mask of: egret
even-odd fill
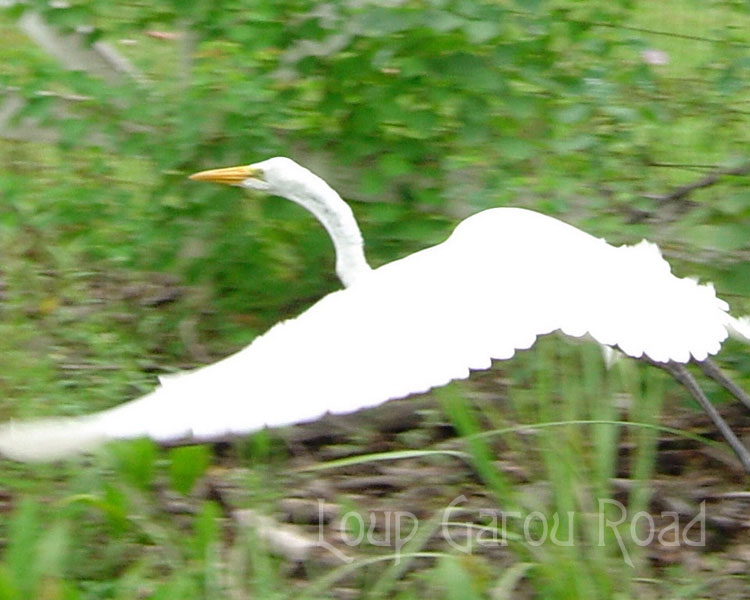
[[[613,246],[557,219],[520,208],[492,208],[463,220],[446,241],[372,270],[365,259],[362,236],[350,207],[320,178],[288,158],[278,157],[249,165],[194,173],[190,179],[233,185],[286,198],[308,209],[329,232],[335,251],[335,269],[345,288],[328,294],[296,318],[280,322],[236,354],[194,371],[160,378],[160,386],[139,399],[87,416],[7,423],[0,430],[0,454],[17,460],[36,461],[54,460],[91,449],[107,441],[145,437],[164,443],[212,441],[261,429],[313,420],[327,413],[347,413],[446,384],[531,347],[539,336],[558,331],[573,337],[587,336],[630,357],[646,359],[665,368],[683,382],[707,411],[749,471],[750,455],[706,398],[684,364],[692,360],[750,406],[750,400],[709,361],[730,334],[750,343],[750,319],[730,316],[727,303],[717,297],[712,285],[673,276],[656,245],[643,241],[633,246]]]

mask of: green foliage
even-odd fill
[[[511,392],[515,411],[528,426],[506,427],[507,416],[490,405],[479,405],[481,412],[464,402],[456,402],[455,385],[443,389],[443,396],[451,405],[449,412],[471,451],[476,471],[504,511],[517,517],[503,523],[504,529],[500,531],[525,566],[526,574],[545,598],[609,598],[618,590],[626,595],[632,583],[623,566],[641,563],[643,550],[629,538],[630,520],[622,523],[615,534],[614,527],[603,527],[597,516],[615,500],[612,483],[616,476],[615,452],[621,435],[633,436],[636,450],[626,515],[634,515],[646,507],[650,492],[646,486],[654,459],[656,432],[653,426],[663,395],[661,374],[650,373],[642,386],[632,364],[625,362],[615,371],[606,371],[596,348],[570,349],[543,340],[539,342],[539,355],[535,357],[519,356],[520,368],[530,366],[531,381],[528,389],[519,385]],[[510,448],[526,455],[528,465],[542,464],[543,474],[532,478],[550,482],[549,494],[532,493],[509,483],[489,447],[489,438],[501,435]],[[619,374],[632,402],[626,434],[621,430],[622,422],[617,421],[613,396],[617,393]],[[453,580],[465,578],[456,562],[443,566]],[[529,448],[522,436],[534,433],[536,457],[528,456]],[[465,597],[457,594],[469,592],[465,583],[449,593],[447,597]],[[493,432],[479,426],[479,418],[499,426]],[[608,515],[605,522],[613,522],[617,517]]]
[[[0,420],[50,413],[80,413],[135,397],[155,385],[155,373],[198,365],[240,347],[277,319],[294,315],[336,286],[330,240],[306,212],[290,203],[189,182],[185,176],[201,168],[247,163],[281,153],[311,164],[353,204],[375,266],[444,239],[459,216],[492,206],[518,204],[562,217],[616,243],[633,243],[646,236],[660,243],[680,274],[710,278],[738,312],[750,312],[750,200],[746,176],[729,176],[672,204],[653,198],[720,166],[731,168],[747,163],[750,19],[746,2],[420,0],[359,2],[248,0],[127,2],[104,0],[58,3],[36,0],[0,12],[0,83],[27,102],[11,124],[23,128],[31,120],[56,132],[57,142],[0,140],[0,311]],[[230,539],[214,502],[192,498],[212,459],[207,446],[161,452],[148,442],[112,446],[102,457],[61,469],[3,467],[2,484],[17,493],[51,502],[23,501],[0,525],[0,600],[30,598],[221,597],[222,592],[269,597],[287,588],[284,573],[257,540]],[[653,408],[661,402],[661,382],[624,370],[622,385],[636,401],[631,418],[644,426],[624,433],[609,398],[616,387],[592,355],[557,357],[546,348],[516,363],[512,401],[527,423],[565,423],[538,429],[538,445],[528,458],[553,491],[547,504],[530,505],[497,465],[479,423],[506,425],[502,416],[467,410],[446,391],[445,411],[464,435],[477,476],[500,503],[549,511],[583,510],[587,499],[609,496],[619,437],[632,436],[635,446],[632,509],[644,506],[653,458]],[[422,571],[421,584],[433,598],[511,597],[523,577],[540,597],[609,597],[632,584],[608,547],[584,552],[514,545],[516,564],[507,569],[446,555]],[[105,81],[89,73],[68,71],[21,35],[14,21],[31,6],[64,33],[89,24],[84,43],[111,42],[145,75],[142,80]],[[251,440],[251,491],[265,501],[275,495],[256,471],[282,454],[265,433]],[[399,584],[407,570],[387,567],[374,588],[382,597],[425,597]],[[167,519],[160,503],[163,489],[196,503],[189,518]],[[373,564],[367,560],[316,579],[308,597],[327,596],[334,581]],[[739,375],[750,373],[750,357],[729,347],[724,360]],[[414,541],[413,558],[426,557],[427,538]],[[235,572],[224,563],[229,555],[244,567]],[[508,445],[519,444],[516,434],[503,431]],[[647,53],[663,51],[666,65]],[[172,40],[146,31],[175,33]]]
[[[200,445],[173,449],[170,453],[170,476],[172,487],[177,491],[183,494],[187,494],[190,492],[197,481],[204,473],[209,464],[211,457],[210,448],[205,445]]]
[[[69,527],[60,521],[50,528],[45,528],[39,505],[30,500],[24,500],[17,509],[10,520],[8,531],[8,539],[3,561],[0,565],[0,599],[5,600],[20,600],[33,597],[46,598],[74,598],[78,597],[62,578],[67,566],[67,555],[70,536]]]
[[[301,157],[324,151],[341,173],[329,169],[332,182],[355,178],[344,190],[352,200],[384,195],[401,208],[385,220],[374,205],[356,204],[375,263],[440,239],[447,228],[415,230],[409,237],[397,233],[398,248],[378,234],[425,222],[449,207],[463,213],[499,204],[520,203],[563,215],[584,196],[594,217],[586,222],[593,230],[630,242],[639,237],[621,232],[634,204],[653,210],[639,195],[659,193],[694,174],[652,164],[725,164],[744,155],[748,142],[745,112],[729,109],[747,99],[748,74],[740,23],[750,24],[750,18],[738,4],[711,11],[717,27],[694,43],[638,29],[657,20],[667,27],[678,12],[677,34],[699,32],[703,12],[675,3],[590,2],[582,5],[544,0],[530,4],[436,0],[400,3],[337,3],[320,13],[313,0],[280,3],[228,1],[179,4],[164,1],[143,9],[100,1],[53,8],[42,2],[44,16],[65,29],[80,23],[93,24],[96,39],[133,38],[135,45],[121,47],[149,77],[147,83],[105,83],[88,74],[59,71],[50,60],[39,71],[6,74],[6,84],[22,87],[30,101],[23,116],[50,117],[54,99],[36,94],[54,79],[56,91],[89,97],[60,127],[65,155],[38,184],[45,198],[52,183],[56,193],[42,206],[32,204],[32,222],[50,221],[53,240],[78,238],[88,254],[144,268],[175,271],[189,284],[202,285],[221,312],[257,315],[263,325],[295,310],[301,298],[315,298],[332,287],[330,247],[323,233],[304,211],[287,208],[278,214],[276,200],[244,200],[235,190],[221,190],[186,182],[185,175],[200,167],[250,161],[278,153]],[[740,250],[748,245],[724,227],[750,221],[750,206],[741,187],[705,192],[695,220],[716,220],[716,239],[734,238]],[[20,161],[10,161],[8,199],[14,207],[29,197]],[[737,260],[716,278],[722,291],[742,293]],[[181,38],[173,42],[144,38],[141,32],[150,27],[173,29]],[[702,239],[688,222],[686,231],[672,234],[667,240],[690,246]],[[647,64],[641,53],[655,47],[667,51],[668,65]],[[80,152],[79,143],[95,135],[104,140],[100,152]],[[700,72],[686,97],[682,80]],[[609,222],[597,216],[603,211],[614,216]]]
[[[143,490],[149,489],[153,483],[156,464],[157,448],[153,441],[146,439],[140,439],[113,445],[107,449],[112,457],[115,469],[130,485]]]
[[[478,600],[483,597],[476,589],[478,579],[472,576],[472,573],[465,568],[457,558],[450,556],[441,558],[436,569],[436,575],[440,585],[444,591],[444,598],[447,600]]]

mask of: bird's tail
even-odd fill
[[[129,402],[95,413],[79,417],[37,419],[25,422],[13,421],[0,425],[0,456],[26,462],[48,462],[91,451],[109,441],[149,437],[159,442],[198,441],[203,439],[192,435],[192,427],[198,419],[189,409],[190,403],[182,401],[183,389],[168,385]]]
[[[13,421],[0,425],[0,456],[24,462],[45,462],[63,459],[79,454],[89,452],[108,441],[120,439],[131,439],[150,435],[156,439],[168,438],[159,427],[172,434],[172,427],[181,425],[180,415],[185,411],[179,412],[161,400],[160,388],[150,394],[110,409],[80,417],[46,418],[25,421]],[[153,433],[149,428],[150,423],[156,423]]]
[[[54,418],[36,420],[28,422],[10,422],[0,426],[0,455],[19,461],[30,462],[43,462],[57,460],[92,450],[106,441],[109,437],[102,429],[95,416],[86,416],[82,417]]]
[[[730,336],[750,344],[750,315],[736,318],[730,316],[729,321],[727,326]]]

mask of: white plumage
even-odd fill
[[[361,236],[348,206],[319,178],[288,159],[276,158],[253,165],[205,172],[192,177],[264,190],[292,199],[311,210],[331,234],[337,253],[337,272],[348,287],[328,295],[294,319],[277,324],[244,349],[216,363],[188,373],[161,378],[160,388],[137,400],[90,416],[6,424],[0,430],[0,453],[19,460],[50,460],[83,451],[109,440],[147,436],[162,442],[206,440],[314,419],[328,412],[345,413],[469,377],[471,370],[489,368],[492,359],[507,359],[533,345],[537,337],[558,330],[573,337],[587,336],[636,358],[645,355],[657,362],[703,360],[718,351],[730,332],[750,342],[750,323],[730,317],[727,304],[717,297],[712,286],[674,277],[656,246],[645,241],[633,246],[614,247],[559,220],[520,208],[494,208],[465,219],[445,242],[371,271],[364,260]]]

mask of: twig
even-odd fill
[[[725,176],[742,176],[750,174],[750,162],[738,167],[718,170],[694,182],[682,186],[665,195],[648,195],[645,197],[664,203],[675,202],[682,199],[695,190],[705,188],[715,184]]]
[[[701,406],[714,423],[736,455],[746,473],[750,473],[750,452],[737,437],[708,399],[700,386],[683,364],[671,362],[663,363],[646,358],[646,362],[664,369],[686,388],[693,397]]]
[[[710,359],[702,361],[696,361],[699,366],[704,373],[723,387],[750,410],[750,396],[729,377]]]
[[[643,197],[657,201],[662,207],[673,205],[676,209],[677,215],[687,212],[691,208],[697,205],[694,201],[688,199],[687,196],[696,190],[705,188],[714,185],[726,176],[739,176],[750,175],[750,163],[746,163],[737,167],[731,168],[718,169],[696,181],[677,188],[671,192],[663,195],[651,194],[644,194]],[[655,211],[639,209],[632,209],[628,221],[631,224],[643,222],[652,217]],[[648,166],[680,168],[688,168],[689,165],[661,163],[652,163]],[[696,167],[703,167],[706,165],[692,165]]]
[[[647,166],[656,167],[684,169],[695,171],[710,169],[720,169],[721,167],[716,164],[706,164],[684,163],[675,163],[653,162],[649,162]]]

